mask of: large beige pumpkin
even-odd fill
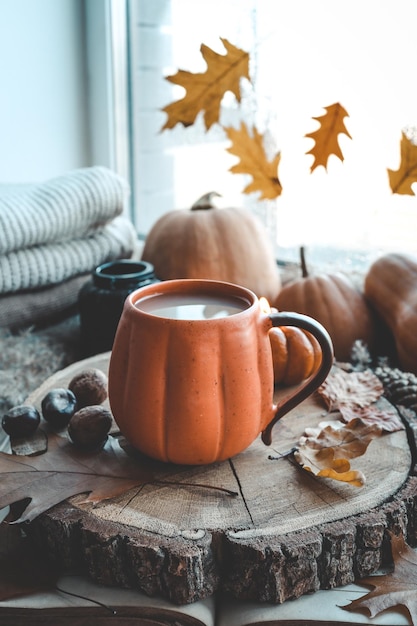
[[[271,302],[275,299],[281,289],[281,281],[278,268],[266,230],[260,220],[245,208],[216,208],[211,201],[212,194],[207,194],[189,209],[172,210],[163,215],[153,226],[146,239],[141,259],[154,265],[156,276],[163,280],[182,278],[200,278],[225,281],[237,284],[250,289],[259,297],[264,296]]]

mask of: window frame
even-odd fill
[[[128,37],[128,0],[85,0],[85,15],[88,87],[88,116],[90,132],[91,163],[104,165],[112,169],[131,183],[131,154],[129,142],[130,123],[129,72]],[[128,209],[131,215],[131,205]]]

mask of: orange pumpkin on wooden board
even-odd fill
[[[269,331],[269,335],[271,344],[273,361],[274,379],[275,384],[283,386],[291,386],[300,383],[316,372],[320,365],[322,360],[322,354],[320,346],[316,338],[308,332],[296,327],[291,327],[284,326],[280,327],[274,327]]]
[[[355,341],[361,340],[372,350],[375,340],[374,314],[363,293],[359,290],[348,276],[340,272],[309,275],[305,260],[304,251],[302,247],[301,254],[302,277],[283,286],[273,304],[279,311],[292,311],[308,315],[321,323],[329,333],[333,342],[336,359],[340,361],[350,361],[351,353]]]
[[[378,258],[370,267],[365,278],[364,287],[364,293],[392,334],[399,366],[405,371],[417,374],[417,258],[411,255],[396,253],[389,253]]]
[[[250,289],[259,297],[264,296],[270,301],[275,299],[281,287],[281,279],[277,263],[265,228],[260,220],[249,211],[243,208],[216,208],[213,202],[214,192],[204,195],[189,209],[181,209],[170,211],[157,220],[151,229],[146,239],[141,259],[148,262],[154,266],[156,276],[163,280],[182,278],[203,278],[234,283]]]

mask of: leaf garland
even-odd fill
[[[338,138],[339,134],[344,134],[351,139],[351,136],[345,126],[344,119],[348,114],[345,108],[339,103],[335,103],[329,106],[324,107],[326,112],[324,115],[312,118],[319,122],[319,129],[305,135],[305,137],[313,139],[315,143],[307,153],[313,155],[314,159],[313,163],[310,169],[311,172],[321,165],[326,169],[329,157],[333,154],[343,162],[344,157],[338,142]]]
[[[206,72],[194,73],[181,69],[174,74],[164,78],[171,83],[183,87],[186,93],[184,97],[167,105],[162,109],[168,116],[161,130],[171,129],[178,124],[188,127],[194,124],[199,113],[203,112],[206,131],[220,121],[220,105],[226,92],[231,92],[240,105],[242,97],[240,83],[243,78],[252,83],[249,71],[250,63],[249,53],[233,45],[226,38],[220,38],[227,54],[218,54],[203,43],[200,47],[200,52],[207,66]],[[268,200],[276,198],[282,194],[282,188],[278,175],[278,168],[281,156],[279,152],[269,162],[263,148],[264,135],[254,126],[250,137],[246,124],[242,123],[239,131],[229,127],[221,127],[233,144],[226,150],[239,157],[240,162],[228,170],[237,174],[250,174],[254,180],[243,189],[244,194],[260,192],[259,200]],[[306,154],[315,157],[309,171],[312,172],[321,165],[327,170],[329,157],[333,155],[343,162],[344,156],[339,144],[339,135],[343,134],[352,140],[343,118],[350,116],[341,103],[337,102],[325,107],[325,115],[311,117],[320,124],[317,129],[304,135],[314,141],[314,145]],[[396,194],[415,195],[410,185],[417,182],[417,145],[403,133],[400,146],[401,156],[399,170],[387,169],[391,191]]]
[[[207,70],[202,73],[192,73],[181,69],[175,74],[165,78],[170,82],[183,87],[186,91],[185,97],[168,105],[163,110],[168,116],[162,130],[172,128],[179,123],[186,127],[192,125],[200,112],[204,110],[204,119],[206,130],[210,129],[213,124],[219,122],[220,105],[225,93],[229,91],[233,93],[239,103],[241,99],[240,81],[243,77],[249,80],[249,54],[231,44],[227,39],[220,38],[226,50],[226,55],[221,55],[213,51],[207,45],[202,44],[200,50],[203,57],[207,64]]]
[[[260,199],[273,199],[279,196],[282,192],[282,187],[278,175],[278,169],[281,156],[278,152],[272,160],[268,160],[265,151],[263,143],[263,137],[254,126],[251,135],[245,123],[242,122],[239,130],[228,126],[224,130],[233,144],[226,150],[240,158],[239,163],[232,166],[229,170],[234,173],[249,174],[253,180],[244,188],[243,193],[260,192]]]
[[[397,170],[388,169],[389,182],[392,192],[396,194],[411,195],[415,195],[411,185],[417,182],[417,145],[402,132],[402,135],[400,145],[400,162],[399,169]]]

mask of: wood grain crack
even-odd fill
[[[253,519],[251,513],[248,503],[243,492],[242,485],[234,465],[232,459],[229,459],[229,464],[233,474],[237,483],[239,492],[241,496],[246,510],[249,516],[252,525],[255,529],[255,524]]]

